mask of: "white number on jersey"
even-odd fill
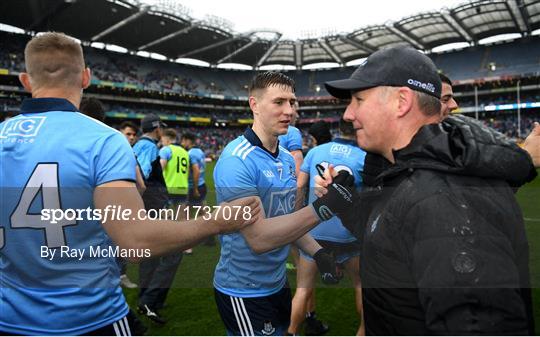
[[[18,204],[10,219],[12,228],[26,228],[41,229],[45,231],[45,235],[46,245],[51,248],[55,247],[66,246],[63,227],[77,224],[75,220],[58,220],[56,224],[41,219],[41,214],[34,214],[28,213],[33,202],[40,192],[42,198],[43,208],[52,210],[61,209],[58,172],[58,163],[39,163],[34,170],[24,189]]]
[[[337,172],[344,170],[353,175],[353,173],[352,169],[345,165],[338,165],[334,167],[334,170]],[[325,171],[327,168],[328,170],[329,164],[328,162],[323,162],[319,164],[324,167]]]

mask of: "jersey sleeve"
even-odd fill
[[[300,172],[301,171],[305,173],[310,174],[311,162],[313,159],[313,151],[309,151],[304,159],[300,168]]]
[[[151,143],[147,141],[141,141],[134,145],[133,151],[135,151],[136,156],[142,171],[145,179],[148,179],[151,173],[152,169],[152,163],[155,159],[158,154],[157,148]]]
[[[288,141],[288,150],[291,151],[302,150],[302,136],[300,130],[295,127],[289,130],[290,133]]]
[[[219,160],[214,171],[214,178],[217,200],[218,203],[230,201],[245,197],[258,195],[256,180],[253,173],[249,169],[247,165],[238,157],[228,157]]]
[[[203,159],[201,159],[202,154],[203,153],[198,151],[192,150],[190,150],[189,152],[188,150],[190,166],[196,164],[200,169],[201,165],[201,160],[205,160]]]
[[[159,156],[160,158],[168,161],[170,160],[172,156],[172,152],[169,146],[165,146],[159,150]]]
[[[136,181],[136,160],[132,150],[124,136],[118,133],[115,133],[110,136],[104,138],[101,146],[96,147],[94,166],[95,177],[94,175],[95,187],[111,181],[119,180]]]

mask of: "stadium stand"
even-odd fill
[[[87,62],[93,73],[92,85],[85,94],[99,98],[106,106],[108,123],[116,124],[123,119],[138,119],[150,112],[157,113],[174,126],[201,129],[212,152],[219,152],[220,145],[226,144],[228,130],[242,128],[249,124],[251,116],[246,103],[247,87],[256,70],[230,70],[211,67],[200,67],[171,62],[173,55],[192,56],[214,64],[232,61],[260,66],[275,63],[299,65],[315,62],[330,61],[321,46],[326,42],[342,61],[340,68],[284,71],[287,75],[295,79],[297,94],[301,103],[299,127],[304,129],[320,118],[334,123],[345,107],[345,102],[337,102],[328,95],[322,84],[326,81],[346,77],[355,70],[355,66],[345,67],[345,62],[367,56],[370,50],[405,43],[425,49],[438,67],[454,81],[454,91],[460,107],[459,112],[477,116],[513,138],[529,131],[531,117],[539,113],[540,63],[540,37],[530,33],[539,26],[537,1],[530,1],[525,4],[524,26],[510,19],[517,12],[505,1],[474,1],[449,9],[451,15],[470,36],[466,40],[474,46],[438,53],[429,52],[436,45],[464,40],[456,28],[441,19],[444,13],[424,13],[394,22],[393,26],[406,32],[410,39],[405,39],[387,26],[366,27],[344,36],[330,36],[315,40],[300,40],[303,54],[296,58],[289,42],[278,40],[274,49],[266,42],[257,40],[250,48],[244,49],[238,45],[229,46],[227,38],[234,40],[226,29],[203,27],[185,33],[186,46],[171,45],[159,42],[177,28],[185,27],[185,19],[180,17],[173,23],[168,21],[172,16],[163,17],[164,10],[152,7],[138,16],[136,22],[130,22],[108,35],[105,25],[120,21],[122,16],[128,17],[139,10],[132,2],[124,2],[121,9],[116,2],[97,0],[96,10],[110,8],[119,17],[109,18],[95,27],[82,28],[52,20],[44,22],[42,27],[30,27],[28,22],[15,15],[15,11],[25,11],[30,1],[4,1],[0,21],[30,30],[25,34],[0,32],[0,111],[13,114],[17,113],[20,102],[26,95],[18,83],[17,74],[23,70],[23,48],[36,29],[57,29],[59,24],[64,31],[82,39]],[[161,53],[170,59],[166,61],[137,56],[134,52],[120,53],[90,46],[89,39],[124,46],[130,50],[138,49]],[[476,43],[482,38],[497,34],[521,31],[523,38],[484,45]],[[78,3],[72,5],[64,4],[64,15],[90,9]],[[517,132],[517,89],[520,85],[520,103],[526,103],[521,109],[521,132]],[[158,17],[164,21],[150,32],[140,30]],[[133,41],[130,28],[141,32],[141,41]],[[496,12],[502,19],[498,21],[484,14],[490,11]],[[181,35],[169,39],[172,44],[180,41]],[[135,48],[142,41],[151,47]],[[165,32],[160,30],[168,24],[173,25]],[[249,54],[237,58],[234,49],[239,47],[238,55]],[[419,28],[428,21],[432,27]],[[218,50],[228,55],[215,55]]]

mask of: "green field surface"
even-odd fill
[[[219,246],[209,247],[200,245],[194,248],[194,255],[184,256],[167,299],[166,306],[160,313],[168,322],[164,326],[159,326],[141,317],[143,322],[148,328],[147,335],[225,335],[225,330],[218,314],[214,299],[212,283],[214,269],[219,257]],[[321,285],[316,291],[317,309],[317,316],[330,325],[330,332],[326,335],[355,335],[359,323],[354,305],[354,292],[347,280],[339,285],[331,287]],[[530,245],[530,256],[531,278],[533,286],[533,298],[535,310],[536,332],[540,334],[540,177],[531,183],[521,188],[517,194],[525,219]],[[123,289],[131,308],[136,308],[137,300],[137,289]],[[137,283],[137,265],[129,265],[128,274],[133,281]],[[210,163],[207,167],[206,175],[209,186],[213,186],[212,175],[214,164]],[[288,276],[292,289],[295,285],[295,271],[290,271]],[[207,200],[210,205],[215,204],[215,194],[210,190]]]

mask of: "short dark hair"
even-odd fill
[[[293,79],[286,75],[282,73],[270,71],[259,73],[253,78],[248,90],[250,96],[255,94],[254,92],[265,89],[271,86],[281,86],[288,87],[292,88],[292,91],[295,92],[295,83]]]
[[[440,74],[439,72],[439,75],[441,82],[448,84],[451,86],[452,86],[452,82],[448,76],[441,72]]]
[[[125,122],[122,122],[119,128],[119,130],[123,130],[128,127],[131,128],[137,132],[138,132],[138,128],[137,125],[132,122],[128,121],[123,121]]]
[[[330,130],[330,125],[328,122],[322,121],[318,121],[311,125],[308,132],[310,135],[314,137],[317,142],[317,145],[319,145],[330,142],[332,140],[332,136]]]
[[[351,136],[355,134],[355,130],[353,125],[352,122],[346,121],[342,118],[341,118],[339,122],[339,129],[340,133],[347,136]]]
[[[181,137],[183,139],[191,140],[194,144],[196,139],[196,138],[194,134],[189,132],[185,132],[187,133],[183,133]]]
[[[105,110],[102,104],[99,99],[93,98],[82,98],[80,105],[80,112],[95,119],[100,121],[104,121],[105,117]]]

